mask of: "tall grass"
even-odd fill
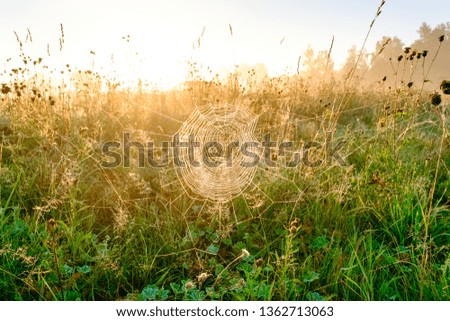
[[[416,91],[409,87],[364,89],[344,78],[331,77],[316,84],[298,75],[252,81],[253,73],[244,83],[238,71],[224,80],[205,81],[194,67],[185,87],[162,92],[140,88],[133,90],[93,70],[77,70],[68,65],[64,67],[65,81],[58,85],[49,80],[38,80],[36,70],[44,69],[45,60],[28,58],[20,48],[23,66],[11,68],[8,82],[2,84],[0,112],[0,299],[8,300],[290,300],[449,300],[450,264],[449,174],[450,151],[446,105],[434,106],[423,88]],[[347,141],[342,151],[348,167],[329,161],[318,167],[276,168],[254,178],[257,189],[249,190],[220,210],[230,214],[218,219],[219,208],[213,204],[191,199],[185,195],[173,172],[135,166],[112,169],[102,167],[102,142],[120,140],[124,131],[130,132],[133,139],[162,141],[173,134],[197,104],[220,102],[244,105],[259,115],[258,134],[269,132],[280,141],[291,140],[300,148],[305,141],[315,140],[323,146],[314,151],[318,157],[326,155],[325,141]]]

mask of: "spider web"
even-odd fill
[[[290,203],[289,210],[293,214],[304,195],[304,191],[312,185],[310,175],[316,173],[302,163],[295,167],[287,169],[285,165],[295,151],[288,152],[275,166],[267,166],[262,160],[255,166],[240,166],[246,160],[244,155],[235,149],[227,157],[232,158],[231,166],[228,162],[222,163],[218,166],[191,166],[190,157],[201,161],[203,149],[195,148],[193,155],[189,155],[187,148],[181,148],[179,158],[186,166],[169,166],[159,170],[160,201],[168,209],[175,210],[187,218],[189,213],[199,215],[206,212],[213,220],[218,214],[220,219],[234,217],[234,225],[260,217],[276,205],[287,207]],[[262,117],[275,118],[273,110],[265,110],[256,115],[243,106],[223,105],[197,106],[187,119],[183,121],[152,109],[145,109],[181,126],[174,134],[146,131],[150,135],[172,137],[178,134],[181,143],[189,143],[189,134],[202,145],[208,142],[216,142],[225,147],[232,142],[238,142],[240,147],[244,142],[257,142],[258,120]],[[282,121],[287,120],[286,124],[276,124],[281,130],[278,134],[283,137],[288,126],[300,127],[303,122],[315,123],[321,126],[326,120],[326,116],[320,115],[305,117],[290,110],[283,110],[283,105],[276,111]],[[360,106],[355,108],[341,111],[345,113],[374,108],[374,106]],[[257,155],[262,157],[262,149],[258,147],[250,150]],[[321,171],[322,174],[331,170],[334,166],[329,166]],[[380,132],[368,140],[365,144],[377,138]],[[143,106],[129,99],[130,104]],[[214,159],[214,155],[208,154],[209,158]],[[356,151],[352,151],[344,159]]]
[[[226,203],[243,193],[253,180],[256,170],[256,166],[243,166],[247,157],[237,149],[249,142],[257,142],[254,133],[257,117],[244,108],[227,105],[208,105],[197,108],[184,123],[178,131],[180,142],[189,145],[189,138],[196,141],[200,148],[193,148],[191,154],[187,148],[180,149],[180,159],[183,165],[177,168],[176,174],[184,189],[192,198],[199,197],[213,202]],[[257,148],[253,148],[254,154],[260,156],[260,152]]]
[[[170,166],[158,170],[160,191],[156,200],[170,212],[178,214],[184,221],[186,230],[186,238],[193,246],[188,251],[194,251],[199,266],[202,265],[201,255],[207,251],[201,246],[196,246],[194,233],[198,226],[206,225],[215,228],[220,238],[225,237],[233,232],[238,226],[249,222],[270,221],[279,219],[280,214],[290,221],[298,210],[306,192],[311,193],[311,189],[317,188],[314,182],[317,174],[325,174],[335,167],[330,165],[320,169],[312,169],[301,162],[297,167],[286,168],[285,164],[296,150],[276,160],[276,166],[269,166],[261,161],[255,166],[247,168],[239,168],[240,162],[244,159],[242,155],[233,154],[231,167],[221,166],[213,167],[189,165],[189,154],[186,150],[180,152],[180,159],[188,164],[184,167]],[[174,134],[146,131],[151,135],[172,137],[178,133],[181,142],[189,142],[189,135],[193,135],[197,142],[217,141],[223,145],[236,140],[241,144],[247,141],[260,141],[254,139],[267,130],[271,131],[277,138],[278,143],[284,139],[289,128],[298,129],[312,123],[322,128],[328,120],[326,115],[316,115],[308,118],[298,114],[281,104],[275,114],[273,109],[259,110],[257,115],[242,106],[222,105],[210,105],[198,107],[183,121],[152,109],[146,109],[180,126]],[[371,105],[344,110],[342,114],[375,107]],[[276,118],[272,128],[260,120]],[[368,144],[383,133],[379,132],[362,145]],[[193,157],[199,159],[201,151],[199,147]],[[254,153],[261,156],[261,149],[252,149]],[[362,146],[343,156],[346,158]],[[164,255],[178,255],[177,252]],[[374,109],[383,109],[381,105]]]
[[[192,166],[189,162],[189,153],[182,147],[179,157],[187,166],[169,166],[158,170],[160,192],[158,196],[160,203],[169,210],[176,211],[186,218],[193,219],[192,215],[206,215],[212,220],[232,217],[235,226],[248,220],[260,219],[276,205],[293,214],[302,200],[306,191],[313,186],[314,175],[330,171],[336,166],[327,166],[320,170],[312,169],[301,162],[297,167],[286,168],[286,163],[296,150],[289,152],[274,166],[268,166],[261,160],[256,166],[244,167],[239,165],[246,158],[233,149],[231,166],[225,164],[215,167],[201,166]],[[315,123],[318,129],[325,126],[328,119],[327,115],[319,114],[308,117],[299,114],[280,103],[275,114],[273,109],[258,110],[259,114],[254,114],[245,107],[229,105],[207,105],[198,107],[184,120],[178,119],[138,103],[130,99],[132,105],[144,107],[147,111],[158,115],[180,127],[174,134],[145,130],[152,137],[161,136],[172,139],[178,133],[181,142],[188,143],[190,134],[202,144],[213,140],[223,146],[236,140],[240,144],[249,141],[261,141],[255,138],[264,130],[268,130],[276,134],[278,144],[282,141],[288,128],[293,127],[297,130]],[[383,104],[378,106],[366,105],[341,111],[342,114],[356,112],[363,110],[383,110]],[[379,131],[362,145],[343,156],[344,159],[377,138],[384,131]],[[274,118],[278,118],[273,122],[275,126],[268,129],[264,124],[260,125],[261,118]],[[197,148],[193,155],[195,159],[201,159],[202,148]],[[261,149],[255,147],[252,152],[261,157]]]
[[[167,209],[178,212],[186,221],[186,225],[189,230],[189,222],[200,216],[204,216],[212,221],[218,220],[220,232],[225,234],[233,230],[235,226],[250,220],[261,219],[263,215],[277,205],[287,207],[290,203],[289,210],[293,214],[304,193],[295,181],[298,177],[299,168],[294,169],[291,176],[287,175],[282,166],[267,166],[262,160],[262,146],[251,146],[248,150],[258,157],[260,161],[250,166],[241,166],[250,159],[237,148],[228,153],[225,147],[234,142],[240,147],[247,142],[258,142],[257,133],[258,120],[262,114],[256,115],[244,107],[229,105],[204,105],[196,108],[184,122],[171,117],[170,120],[177,122],[180,126],[175,135],[178,135],[180,143],[188,144],[190,135],[201,147],[208,142],[216,142],[224,148],[225,159],[217,166],[205,166],[204,162],[192,166],[191,159],[202,160],[205,153],[209,158],[214,159],[214,152],[206,151],[201,148],[196,148],[190,156],[187,148],[180,148],[179,157],[184,166],[174,166],[162,169],[160,173],[161,201]]]

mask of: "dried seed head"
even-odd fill
[[[291,227],[293,225],[298,225],[300,221],[299,218],[295,218],[291,223]]]
[[[238,287],[243,287],[247,284],[246,283],[244,279],[240,279],[236,285]]]
[[[442,35],[438,38],[439,42],[443,42],[445,38],[445,35]]]
[[[264,265],[264,260],[262,258],[258,258],[255,262],[255,264],[258,268],[259,267]]]
[[[401,56],[398,56],[397,60],[400,62],[403,58],[403,55],[399,55]]]
[[[291,229],[289,231],[290,235],[291,235],[295,234],[297,231],[297,226],[293,225],[289,228]]]
[[[49,234],[51,234],[56,230],[57,226],[57,222],[53,219],[49,219],[46,224],[46,229]]]
[[[185,290],[188,291],[193,288],[195,287],[195,283],[191,281],[189,281],[185,283]]]
[[[411,48],[412,47],[405,47],[404,49],[404,53],[407,54],[410,52]]]
[[[422,56],[425,57],[427,56],[428,52],[428,50],[424,50],[422,53]]]
[[[209,274],[204,272],[202,273],[199,275],[198,274],[197,281],[200,283],[202,283],[208,279],[209,275]]]
[[[443,92],[446,95],[450,95],[450,81],[448,80],[443,80],[441,83],[440,88]]]
[[[437,93],[434,93],[431,97],[431,104],[435,106],[437,106],[441,103],[442,99],[441,100],[441,95]]]

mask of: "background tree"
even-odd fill
[[[396,37],[391,38],[389,37],[384,37],[376,43],[375,51],[371,55],[371,65],[369,70],[367,73],[367,78],[371,81],[383,81],[388,84],[392,84],[398,76],[398,70],[401,62],[399,57],[403,55],[404,45],[400,39]]]
[[[351,77],[356,80],[362,78],[363,74],[368,68],[368,54],[365,50],[362,52],[360,58],[359,56],[360,50],[354,45],[348,50],[348,54],[346,60],[339,73],[341,77],[345,80]]]
[[[332,59],[328,57],[328,51],[319,51],[316,53],[313,48],[309,47],[303,54],[303,66],[305,66],[305,69],[303,73],[304,76],[312,81],[317,82],[322,82],[322,81],[326,75],[325,73],[329,74],[334,68],[334,63]]]
[[[422,24],[418,31],[420,38],[415,41],[411,44],[411,48],[416,50],[419,52],[428,51],[424,61],[421,62],[420,72],[416,73],[413,78],[416,81],[422,81],[425,76],[430,81],[427,87],[430,89],[437,89],[442,80],[450,78],[450,44],[448,41],[447,36],[450,31],[450,23],[446,22],[438,25],[433,29],[426,23]],[[432,61],[437,52],[439,48],[439,52],[434,62]],[[433,64],[430,70],[430,66],[433,63]]]

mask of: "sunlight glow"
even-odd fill
[[[24,43],[29,29],[34,40],[23,45],[25,53],[33,58],[44,57],[49,68],[61,69],[66,63],[81,69],[91,69],[114,76],[126,82],[141,80],[154,84],[162,88],[168,88],[186,80],[188,62],[196,61],[201,67],[199,73],[206,77],[228,70],[239,64],[255,65],[263,62],[271,76],[295,72],[298,59],[309,46],[318,51],[328,51],[333,35],[335,39],[332,56],[336,68],[343,64],[349,48],[353,45],[360,46],[378,4],[379,0],[335,2],[331,1],[258,1],[252,0],[243,2],[233,1],[150,1],[134,0],[126,2],[116,0],[110,1],[65,1],[47,0],[43,3],[28,0],[6,4],[0,22],[1,61],[17,56],[18,46],[14,30]],[[379,21],[368,42],[368,50],[373,49],[375,42],[385,35],[397,35],[406,41],[414,39],[417,29],[424,20],[431,23],[443,22],[448,16],[448,10],[430,11],[431,3],[418,15],[404,15],[404,22],[398,22],[398,13],[402,10],[400,4],[387,2]],[[62,52],[60,51],[60,23],[64,25],[65,38]],[[409,23],[410,27],[397,30],[398,23]],[[47,57],[47,48],[51,49],[51,56]]]

